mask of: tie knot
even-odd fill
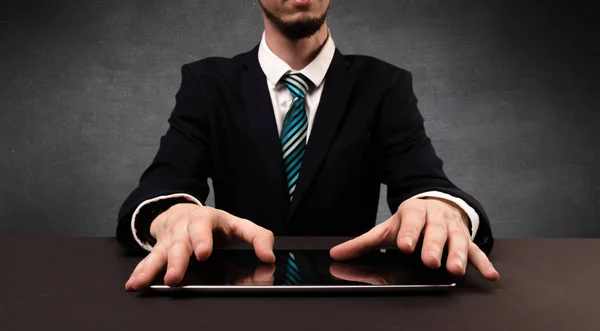
[[[289,89],[292,94],[293,98],[299,98],[304,99],[309,88],[309,84],[310,80],[307,77],[300,73],[296,73],[292,74],[287,74],[282,77],[282,83]]]

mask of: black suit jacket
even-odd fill
[[[493,242],[489,221],[481,205],[472,197],[455,186],[444,173],[442,164],[426,134],[413,90],[411,73],[372,57],[341,54],[337,49],[326,76],[324,88],[305,154],[293,201],[288,200],[280,141],[265,76],[258,62],[258,46],[250,51],[231,58],[208,58],[182,66],[182,82],[176,97],[176,105],[169,119],[170,128],[161,139],[159,149],[152,163],[142,175],[138,186],[125,201],[119,213],[117,238],[122,245],[134,249],[138,248],[132,236],[130,225],[132,214],[138,205],[147,199],[173,193],[189,193],[204,203],[209,193],[207,178],[212,178],[216,207],[270,229],[277,235],[322,236],[359,236],[375,225],[381,183],[387,184],[388,206],[394,214],[400,203],[416,194],[433,190],[444,192],[463,199],[478,212],[481,222],[475,241],[485,252],[490,252]],[[139,220],[138,234],[147,235],[151,216]],[[150,212],[138,215],[154,215]]]

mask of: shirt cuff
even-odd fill
[[[131,221],[131,228],[134,239],[138,244],[142,248],[150,252],[153,247],[149,244],[141,241],[137,234],[137,230],[135,224],[137,216],[142,208],[147,205],[163,200],[177,198],[183,198],[188,200],[191,202],[202,206],[202,203],[197,199],[191,195],[183,193],[176,193],[178,194],[173,194],[156,197],[145,201],[140,204],[136,209],[133,214]]]
[[[469,217],[471,225],[471,239],[475,238],[480,222],[479,216],[475,210],[463,200],[461,199],[445,193],[437,191],[430,191],[421,193],[410,198],[415,198],[432,197],[437,198],[444,199],[452,202],[459,206],[467,215]]]

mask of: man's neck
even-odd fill
[[[278,30],[276,26],[265,17],[265,37],[267,45],[272,52],[289,65],[293,70],[300,70],[307,66],[318,54],[328,37],[329,31],[326,23],[313,35],[307,38],[296,40],[291,40],[286,37]]]

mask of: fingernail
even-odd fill
[[[436,258],[438,257],[439,253],[439,251],[433,249],[429,249],[426,253]]]
[[[458,258],[456,259],[454,259],[454,264],[458,265],[461,269],[464,269],[464,264],[462,260]]]
[[[202,244],[198,244],[195,249],[196,253],[199,253],[203,251],[204,249],[205,251],[206,245],[201,243]]]
[[[408,236],[407,236],[402,239],[408,246],[412,247],[413,243],[413,238]]]
[[[197,260],[201,259],[203,253],[206,249],[206,245],[204,244],[198,244],[195,248],[194,253],[196,257]]]

